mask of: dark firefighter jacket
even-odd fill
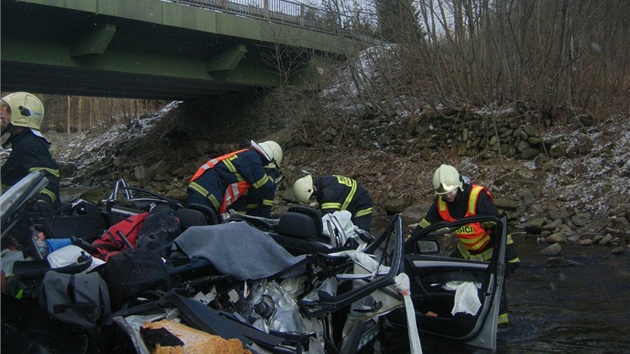
[[[467,216],[478,215],[490,215],[498,217],[499,215],[498,211],[492,200],[492,196],[484,187],[468,184],[464,184],[464,191],[458,193],[455,199],[452,203],[448,203],[441,200],[438,196],[421,222],[418,227],[423,228],[428,226],[432,223],[443,221],[454,221]],[[499,226],[486,231],[481,228],[478,223],[465,228],[475,230],[471,234],[467,234],[458,230],[458,236],[460,241],[456,247],[462,258],[486,261],[492,258],[492,248],[497,240],[496,237],[502,234]],[[507,234],[506,260],[509,262],[519,262],[513,243],[512,236]],[[449,215],[452,220],[447,220]]]
[[[16,134],[11,134],[5,145],[11,144],[12,151],[8,159],[1,169],[1,181],[4,189],[5,189],[15,184],[30,173],[36,171],[43,171],[48,181],[48,185],[40,194],[38,202],[45,202],[51,205],[54,209],[58,209],[61,205],[59,194],[59,172],[57,163],[52,157],[49,151],[50,144],[44,137],[35,135],[30,129],[26,129]]]
[[[266,209],[264,206],[265,204],[264,199],[259,189],[254,189],[250,188],[247,193],[243,198],[237,200],[231,207],[237,211],[237,212],[242,213],[249,215],[261,217],[270,217],[263,215]],[[281,177],[281,175],[279,171],[275,169],[267,169],[266,174],[273,180],[276,185]]]
[[[189,204],[199,197],[217,211],[221,213],[226,212],[231,205],[246,195],[251,188],[255,190],[262,200],[258,215],[265,217],[270,217],[276,186],[273,179],[267,175],[263,165],[264,161],[257,151],[249,149],[243,149],[218,157],[209,161],[201,167],[193,177],[188,187],[189,192]]]
[[[371,218],[373,203],[367,190],[363,187],[355,180],[344,176],[331,175],[329,176],[323,176],[314,180],[313,182],[316,189],[314,193],[323,214],[333,213],[334,211],[347,210],[352,214],[352,220],[355,225],[365,230],[370,231]]]

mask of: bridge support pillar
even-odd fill
[[[299,77],[299,81],[293,82],[292,84],[304,85],[308,85],[316,87],[319,87],[321,80],[324,75],[326,71],[331,69],[337,61],[329,59],[316,55],[311,55],[309,62],[301,71],[300,75],[295,76]]]

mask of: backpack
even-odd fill
[[[101,318],[107,317],[111,312],[109,292],[105,282],[98,273],[76,274],[64,274],[49,270],[44,277],[39,295],[39,305],[52,317],[62,322],[78,326],[87,330],[93,329]]]
[[[134,300],[140,294],[145,291],[153,291],[157,290],[168,291],[171,286],[169,274],[167,265],[158,252],[153,251],[146,248],[140,248],[136,249],[126,249],[110,256],[107,262],[102,267],[100,273],[108,286],[111,302],[112,311],[119,311],[125,303]]]
[[[123,250],[136,247],[136,242],[138,233],[149,213],[145,212],[140,214],[134,215],[123,220],[113,225],[100,237],[93,242],[92,246],[94,249],[93,256],[107,262],[109,257],[122,251]]]
[[[168,248],[172,245],[173,241],[181,232],[180,223],[173,209],[165,205],[157,205],[150,210],[139,230],[136,240],[136,248],[142,248],[147,247],[153,250]]]

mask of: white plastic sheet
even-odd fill
[[[451,281],[444,285],[444,289],[449,290],[455,290],[455,294],[454,305],[451,314],[454,315],[457,313],[465,313],[473,315],[476,315],[481,305],[478,295],[477,289],[481,286],[476,283],[472,282]]]

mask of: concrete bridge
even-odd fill
[[[29,90],[36,93],[127,98],[168,99],[191,99],[277,86],[286,83],[296,84],[313,79],[329,61],[342,59],[353,50],[356,42],[338,34],[339,15],[284,0],[1,0],[1,91]]]

